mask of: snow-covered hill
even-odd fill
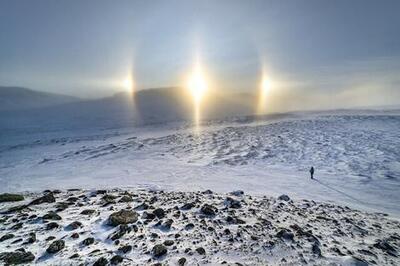
[[[350,112],[341,111],[321,113],[296,113],[265,117],[255,120],[251,117],[206,122],[197,134],[188,123],[175,123],[137,127],[126,127],[78,130],[60,129],[50,131],[42,128],[30,128],[13,135],[11,129],[1,138],[9,140],[0,146],[0,191],[21,191],[54,188],[82,187],[87,188],[129,186],[175,190],[204,190],[210,188],[218,192],[224,192],[241,189],[251,194],[270,195],[288,194],[293,197],[335,202],[369,210],[388,212],[396,216],[400,215],[400,179],[400,117],[398,111]],[[316,180],[310,180],[308,170],[313,165],[316,169]]]

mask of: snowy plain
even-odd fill
[[[16,129],[9,127],[2,130],[0,152],[0,192],[39,191],[45,189],[90,188],[146,188],[173,191],[193,191],[209,189],[223,193],[239,189],[244,190],[247,194],[275,196],[286,194],[295,199],[306,199],[345,205],[363,210],[388,213],[395,217],[400,217],[400,111],[344,111],[319,113],[294,113],[286,115],[261,117],[256,120],[247,117],[205,122],[197,131],[188,123],[157,124],[140,127],[108,127],[90,129],[32,125]],[[316,180],[310,180],[308,170],[313,165],[316,170]]]

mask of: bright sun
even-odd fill
[[[123,82],[124,89],[129,92],[132,92],[133,90],[133,82],[132,78],[128,77],[130,78],[126,78]]]
[[[188,87],[191,92],[196,103],[200,103],[207,89],[207,83],[203,73],[200,67],[201,66],[196,66],[195,70],[189,78]]]

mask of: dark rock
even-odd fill
[[[190,230],[194,228],[196,226],[192,223],[190,223],[186,225],[185,228],[186,230]]]
[[[63,219],[56,213],[54,212],[50,212],[46,214],[42,217],[42,219],[47,220],[59,220]]]
[[[280,196],[279,195],[278,200],[286,201],[290,201],[290,197],[288,195],[284,194]]]
[[[19,223],[18,223],[12,226],[11,229],[13,230],[17,230],[23,227],[23,223],[21,222]]]
[[[58,252],[64,248],[65,247],[65,243],[64,240],[57,240],[53,242],[52,242],[49,247],[48,247],[46,251],[49,253],[53,254]]]
[[[71,223],[68,225],[67,225],[66,229],[69,230],[75,230],[81,227],[82,227],[82,223],[78,221],[75,221]]]
[[[32,262],[35,258],[35,257],[31,252],[27,252],[23,249],[22,249],[11,252],[4,252],[0,253],[0,261],[2,261],[6,264],[4,265],[9,265],[24,264]]]
[[[0,242],[2,242],[12,238],[16,235],[10,233],[8,234],[3,235],[0,239]]]
[[[55,222],[51,222],[46,225],[46,230],[51,230],[59,227],[59,224]]]
[[[171,219],[169,219],[163,223],[162,226],[163,228],[168,230],[170,229],[172,224],[173,224],[173,220]]]
[[[68,258],[72,259],[79,258],[79,254],[78,253],[74,253],[73,255]]]
[[[282,239],[288,240],[292,241],[294,237],[294,234],[288,229],[282,229],[275,235],[278,237]]]
[[[121,197],[119,201],[121,203],[126,203],[131,202],[133,201],[132,197],[128,195],[125,195]]]
[[[55,208],[56,206],[56,211],[59,212],[64,210],[68,208],[70,204],[69,204],[66,202],[57,202]]]
[[[24,200],[24,196],[22,195],[17,194],[3,193],[4,194],[0,194],[0,203],[3,202],[11,202],[20,201]]]
[[[106,194],[107,192],[107,190],[98,190],[97,189],[96,194]]]
[[[138,215],[135,211],[129,210],[120,210],[120,211],[112,213],[109,217],[109,225],[114,226],[120,225],[121,224],[127,224],[136,222],[138,219]]]
[[[183,210],[189,210],[193,208],[194,206],[195,208],[195,204],[193,203],[186,203],[180,208]]]
[[[149,213],[145,211],[142,215],[142,218],[146,220],[151,220],[155,219],[156,215],[153,213]]]
[[[122,257],[119,255],[115,255],[111,258],[110,262],[113,266],[114,265],[121,263],[123,261],[123,257]]]
[[[94,241],[95,241],[93,237],[89,237],[85,239],[82,241],[82,243],[84,246],[88,246],[94,243]]]
[[[229,194],[239,197],[244,195],[244,191],[240,190],[237,190],[232,192]]]
[[[56,237],[54,236],[50,236],[45,239],[46,241],[50,241],[56,239]]]
[[[204,248],[203,247],[200,247],[196,248],[196,251],[201,255],[205,255],[206,252]]]
[[[241,204],[240,201],[234,199],[230,197],[227,197],[225,201],[225,204],[228,206],[226,207],[238,209],[241,208]]]
[[[32,201],[29,205],[37,205],[45,203],[54,203],[56,201],[54,195],[51,193],[47,193],[47,194]]]
[[[106,258],[102,257],[98,259],[93,265],[94,266],[106,266],[108,264],[108,260]]]
[[[165,212],[162,208],[158,208],[154,210],[153,213],[156,217],[157,215],[157,218],[161,219],[165,216]]]
[[[132,246],[130,245],[125,245],[127,246],[123,246],[118,249],[120,251],[123,253],[127,253],[131,251],[132,250]]]
[[[79,234],[78,233],[74,233],[71,235],[72,236],[70,237],[75,239],[79,238]]]
[[[206,215],[210,216],[214,216],[216,213],[216,208],[208,204],[204,204],[201,208],[201,212]]]
[[[377,240],[373,245],[373,247],[380,249],[384,251],[390,255],[396,257],[397,257],[397,252],[395,248],[391,245],[389,243],[387,240]]]
[[[36,234],[34,232],[30,232],[32,233],[29,233],[29,238],[27,239],[27,243],[30,244],[34,243],[35,241],[36,243]]]
[[[80,214],[85,215],[91,215],[96,212],[95,210],[91,209],[87,209],[83,210]]]
[[[209,195],[214,193],[212,191],[208,189],[208,190],[203,191],[202,194],[204,194]]]
[[[172,240],[165,240],[163,244],[166,246],[172,246],[174,243],[174,241]]]
[[[186,262],[186,258],[182,257],[178,260],[178,265],[180,266],[184,266]]]
[[[121,224],[115,232],[108,237],[112,240],[116,240],[120,238],[127,233],[131,231],[131,229],[128,225],[124,224]]]
[[[145,210],[149,209],[149,205],[145,203],[143,203],[139,205],[134,208],[134,210]]]
[[[312,252],[319,257],[321,257],[321,250],[318,245],[318,244],[314,242],[312,246]]]
[[[158,244],[153,247],[152,252],[155,257],[159,257],[165,255],[167,252],[167,248],[162,244]]]

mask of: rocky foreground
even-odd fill
[[[294,201],[284,194],[278,198],[256,197],[237,191],[224,195],[211,192],[172,192],[118,189],[114,190],[90,190],[45,191],[41,194],[0,194],[0,263],[7,264],[92,265],[195,265],[199,264],[252,265],[366,265],[370,264],[385,265],[400,265],[400,223],[380,213],[365,213],[345,207],[305,200]]]

